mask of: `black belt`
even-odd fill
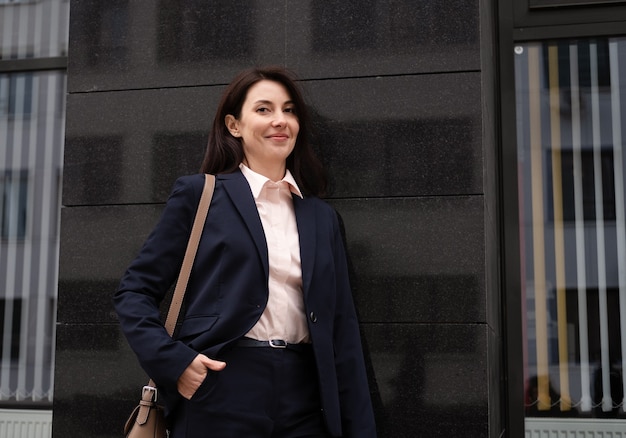
[[[288,349],[300,352],[310,351],[311,347],[311,344],[299,343],[297,344],[289,343],[283,340],[276,339],[265,341],[257,340],[245,337],[238,340],[235,345],[239,347],[263,347],[279,349]]]

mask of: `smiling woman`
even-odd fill
[[[263,175],[276,182],[285,176],[287,158],[294,149],[299,130],[299,123],[291,97],[285,87],[280,83],[268,80],[262,80],[251,87],[243,104],[241,113],[238,118],[231,114],[226,116],[225,121],[231,135],[241,139],[244,152],[244,164],[254,171]]]
[[[181,338],[170,339],[159,318],[159,304],[175,279],[184,253],[204,180],[204,175],[183,176],[177,182],[158,224],[123,278],[114,300],[123,330],[146,372],[157,383],[160,400],[165,400],[173,438],[204,437],[209,427],[214,436],[244,436],[249,438],[344,437],[374,438],[376,433],[357,320],[349,284],[347,263],[337,213],[319,198],[325,187],[324,173],[307,140],[308,120],[305,103],[293,77],[281,67],[243,71],[227,88],[218,107],[201,172],[216,174],[215,191],[185,295],[186,311],[180,326]]]
[[[324,196],[326,188],[326,178],[324,170],[309,143],[309,136],[310,124],[308,110],[294,76],[291,72],[280,67],[271,67],[267,68],[247,70],[239,74],[230,84],[225,91],[221,101],[218,106],[209,137],[209,142],[201,168],[201,172],[214,174],[234,172],[244,160],[244,150],[242,146],[241,138],[233,136],[227,125],[227,119],[229,115],[238,120],[242,117],[243,107],[250,91],[260,82],[271,82],[282,85],[289,98],[290,105],[282,109],[289,111],[297,117],[298,131],[294,136],[295,142],[292,152],[286,157],[286,168],[290,170],[304,195]]]

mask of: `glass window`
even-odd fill
[[[526,423],[527,436],[540,436],[548,430],[564,434],[583,431],[598,432],[623,431],[626,424],[624,409],[626,350],[626,256],[624,129],[626,118],[626,38],[597,38],[526,43],[515,47],[517,141],[522,297],[524,317],[524,363]]]
[[[63,155],[64,121],[65,71],[43,71],[41,72],[0,74],[0,95],[8,95],[16,111],[0,111],[0,296],[0,401],[21,402],[52,402],[54,342],[59,249],[58,218],[60,210],[60,179]]]
[[[7,171],[0,179],[0,189],[2,198],[2,202],[0,206],[1,235],[3,239],[23,239],[26,237],[27,207],[27,191],[28,183],[27,172],[13,172]]]
[[[54,355],[58,268],[60,196],[64,138],[66,77],[65,70],[33,70],[33,58],[66,57],[69,26],[69,0],[0,0],[0,60],[11,60],[11,71],[0,71],[0,424],[9,430],[21,424],[32,424],[43,404],[51,408],[53,396]],[[52,411],[48,409],[40,424],[49,432]],[[25,71],[18,71],[23,63]]]
[[[10,60],[55,57],[63,57],[67,56],[69,32],[69,0],[0,0],[0,60]]]

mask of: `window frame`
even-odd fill
[[[524,340],[520,262],[520,248],[518,191],[515,81],[514,60],[514,49],[517,44],[530,41],[552,40],[601,36],[626,36],[626,2],[612,3],[605,1],[590,5],[566,5],[547,7],[533,7],[532,0],[508,0],[497,4],[498,22],[499,90],[499,167],[498,171],[499,185],[499,209],[501,270],[503,342],[504,392],[503,421],[507,436],[511,438],[521,438],[525,437],[524,381],[520,366],[524,360],[522,344]]]
[[[26,58],[6,60],[0,60],[0,74],[28,73],[32,72],[59,71],[67,75],[68,63],[68,56],[61,56],[57,57],[31,58]],[[25,402],[21,400],[2,400],[0,403],[0,409],[17,409],[40,410],[51,410],[53,402],[45,400],[41,400],[37,401],[29,400]],[[0,4],[0,7],[7,5],[13,5],[18,3],[16,2],[5,4]],[[6,240],[2,235],[0,231],[0,239]],[[39,0],[30,2],[36,4]],[[30,180],[26,183],[30,184]]]
[[[615,25],[626,20],[626,2],[621,0],[617,2],[606,0],[592,4],[585,4],[571,5],[569,0],[562,0],[563,4],[547,7],[540,7],[532,6],[532,3],[541,0],[509,0],[513,7],[513,24],[519,37],[524,30],[530,31],[533,39],[537,39],[535,31],[552,33],[552,38],[566,37],[557,35],[571,28],[572,36],[583,36],[579,34],[586,30],[594,35],[606,35],[606,26],[615,27],[614,31],[623,33],[623,26],[621,32]],[[547,29],[536,29],[539,27],[547,27]],[[556,28],[561,26],[566,26],[560,29]]]

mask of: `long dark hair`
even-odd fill
[[[322,196],[325,192],[327,183],[325,172],[320,162],[309,143],[310,123],[308,111],[294,74],[285,68],[277,66],[254,68],[242,72],[229,84],[220,100],[209,137],[206,151],[200,171],[204,173],[216,174],[221,173],[230,173],[236,170],[244,158],[243,147],[240,138],[233,137],[228,130],[225,123],[225,117],[230,114],[239,119],[242,107],[250,87],[262,80],[269,80],[282,84],[287,90],[293,102],[299,125],[299,132],[294,149],[287,159],[286,164],[299,186],[304,195]]]

